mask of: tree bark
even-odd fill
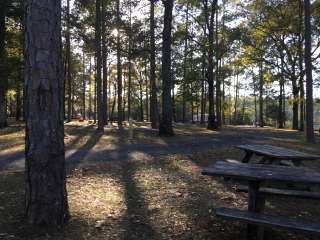
[[[311,34],[311,11],[310,0],[305,0],[305,58],[306,80],[306,135],[307,141],[311,143],[315,142],[314,128],[313,107],[313,83],[312,72],[311,49],[311,41],[312,43]]]
[[[214,41],[214,24],[215,14],[216,10],[217,0],[213,0],[211,7],[211,12],[208,30],[209,30],[208,42],[209,42],[208,63],[208,82],[209,90],[208,88],[209,96],[209,109],[208,124],[207,128],[211,130],[216,130],[217,128],[215,110],[215,108],[214,103],[215,105],[214,96],[214,59],[213,61],[214,55],[214,50],[215,46]]]
[[[1,0],[0,7],[0,129],[5,127],[8,125],[7,122],[7,109],[6,94],[8,82],[6,71],[5,60],[5,42],[6,28],[5,24],[6,8],[6,0],[2,1]]]
[[[263,67],[263,65],[262,60],[259,64],[259,79],[260,77],[259,86],[259,125],[260,127],[264,127],[264,104],[263,100],[264,84]]]
[[[98,130],[103,132],[104,128],[103,107],[102,96],[102,80],[101,78],[102,70],[101,41],[101,34],[102,26],[101,28],[102,23],[101,4],[101,0],[96,0],[96,14],[95,37],[96,59],[97,63],[96,68],[96,77],[97,91],[96,89],[97,95],[97,110]]]
[[[293,99],[292,110],[292,129],[294,130],[298,130],[299,128],[299,114],[298,116],[299,110],[299,88],[297,85],[297,80],[295,74],[296,73],[294,73],[291,78],[292,86]]]
[[[64,145],[63,87],[63,68],[61,50],[61,1],[31,0],[26,0],[26,57],[26,66],[25,79],[27,99],[26,106],[27,109],[26,116],[26,215],[29,223],[37,225],[61,225],[65,224],[69,217],[66,184]]]
[[[205,52],[203,52],[202,57],[202,76],[201,93],[201,112],[200,123],[203,124],[205,123],[205,103],[206,99],[205,94],[206,96],[205,92],[206,76],[205,64],[206,66],[206,59]]]
[[[106,8],[104,0],[102,0],[102,52],[103,78],[102,97],[102,114],[103,124],[106,125],[108,124],[108,91],[107,93],[108,87],[108,72],[107,63],[108,51],[107,47],[106,24],[107,19],[106,12]]]
[[[281,55],[281,60],[280,58],[281,64],[281,77],[279,81],[280,89],[278,113],[278,126],[280,129],[284,128],[284,115],[283,108],[285,99],[284,98],[284,85],[285,81],[284,74],[284,58],[282,53]]]
[[[220,128],[221,126],[222,119],[221,114],[221,83],[219,69],[219,48],[218,23],[218,10],[216,10],[216,20],[215,38],[215,42],[216,64],[216,72],[215,77],[216,75],[216,107],[217,123],[217,127]]]
[[[66,55],[67,63],[66,61],[67,70],[66,75],[67,73],[67,89],[68,93],[67,104],[67,121],[70,122],[71,122],[72,118],[72,89],[71,70],[71,46],[70,27],[70,0],[67,0],[67,13],[66,20],[67,24],[66,37]]]
[[[83,77],[82,82],[83,80],[82,85],[82,116],[84,120],[86,117],[86,83],[85,66],[85,57],[84,48],[83,51]]]
[[[140,70],[139,86],[139,95],[140,111],[140,121],[143,122],[144,120],[143,99],[143,80],[142,73]]]
[[[304,71],[303,62],[304,60],[303,47],[303,5],[302,0],[299,0],[299,44],[298,48],[299,62],[299,88],[300,94],[299,98],[300,112],[300,124],[299,129],[300,131],[304,131],[305,113],[305,99],[304,82]]]
[[[89,87],[89,92],[88,96],[89,100],[88,98],[89,101],[88,106],[89,104],[88,109],[88,116],[89,120],[92,119],[92,81],[91,77],[92,71],[92,62],[91,62],[92,60],[90,55],[89,60],[89,71],[88,75]]]
[[[119,129],[122,129],[123,125],[123,116],[122,101],[123,103],[122,96],[122,69],[121,56],[120,29],[121,20],[120,13],[120,0],[117,0],[116,6],[117,12],[117,32],[118,30],[117,37],[117,80],[118,88],[117,86],[118,94],[118,125]]]
[[[150,113],[151,127],[155,130],[158,126],[159,119],[158,106],[157,94],[156,75],[156,59],[155,34],[155,18],[154,13],[155,9],[155,0],[150,0],[150,53],[150,84],[151,90],[150,109]]]
[[[185,20],[185,30],[184,49],[184,54],[183,73],[183,77],[182,88],[183,93],[182,106],[182,122],[185,123],[186,119],[186,105],[187,99],[186,101],[187,89],[187,73],[188,67],[187,69],[188,61],[188,37],[189,31],[188,33],[189,17],[189,2],[187,2],[187,6]]]
[[[170,136],[174,135],[172,124],[172,119],[173,115],[172,106],[171,90],[172,86],[171,52],[172,34],[171,36],[172,26],[172,15],[174,0],[163,0],[164,8],[165,6],[164,21],[163,37],[162,58],[162,82],[163,80],[162,87],[162,116],[161,123],[159,127],[159,135],[166,136]]]
[[[129,39],[128,46],[129,44],[128,53],[128,93],[127,95],[128,99],[128,121],[130,121],[131,117],[131,102],[132,98],[131,94],[132,84],[132,4],[131,0],[129,0],[129,26],[128,41]]]

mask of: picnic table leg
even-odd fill
[[[248,191],[249,189],[248,196],[248,211],[251,212],[258,213],[263,211],[264,209],[265,203],[265,199],[263,195],[259,190],[260,186],[260,182],[254,181],[249,181],[248,186]],[[247,239],[250,240],[263,240],[264,236],[264,229],[263,227],[255,226],[257,225],[248,224],[247,235]]]
[[[248,163],[250,160],[253,154],[253,152],[247,151],[246,150],[246,154],[242,160],[242,163]]]

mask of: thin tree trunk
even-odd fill
[[[284,85],[285,81],[284,74],[284,58],[282,53],[281,56],[281,60],[280,58],[281,64],[281,79],[279,81],[280,88],[279,103],[279,107],[278,120],[279,128],[284,128],[284,119],[283,108],[285,99],[284,98]]]
[[[95,64],[94,73],[94,91],[93,104],[94,102],[93,111],[94,111],[93,114],[94,124],[96,124],[97,120],[97,59],[95,56],[94,60]]]
[[[164,20],[163,38],[162,57],[162,82],[163,80],[162,87],[162,116],[161,123],[159,127],[159,135],[170,136],[174,135],[172,124],[173,111],[172,110],[172,100],[171,96],[172,82],[172,67],[171,54],[172,34],[171,36],[172,28],[172,15],[174,0],[162,0],[165,7]]]
[[[299,114],[298,116],[299,108],[299,88],[297,85],[297,80],[295,74],[295,73],[293,73],[291,78],[292,86],[293,99],[292,110],[292,129],[294,130],[298,130],[299,128]],[[293,71],[295,72],[295,70]]]
[[[150,109],[150,113],[151,127],[155,130],[158,126],[159,119],[158,106],[157,95],[156,74],[156,62],[155,55],[156,57],[155,36],[155,21],[154,12],[155,4],[155,0],[150,0],[150,53],[150,84],[151,90]]]
[[[92,118],[92,81],[91,77],[92,71],[92,62],[91,62],[92,60],[90,55],[89,62],[89,71],[88,75],[89,85],[89,94],[88,99],[89,97],[88,110],[88,117],[90,121]]]
[[[108,91],[107,93],[108,87],[108,74],[107,59],[108,55],[106,29],[106,23],[107,19],[106,14],[106,9],[105,2],[106,1],[102,0],[102,55],[103,75],[102,98],[102,114],[103,124],[106,125],[108,124]]]
[[[144,120],[143,102],[143,83],[142,72],[140,71],[139,87],[139,95],[140,111],[140,121],[143,122]]]
[[[187,99],[186,101],[187,89],[186,90],[187,82],[187,78],[188,52],[188,39],[189,31],[188,33],[189,21],[189,2],[187,2],[187,6],[185,20],[185,30],[184,49],[184,55],[183,72],[182,93],[183,91],[182,102],[182,122],[185,123],[186,119],[186,105]]]
[[[85,66],[85,57],[84,48],[83,51],[83,57],[82,55],[83,61],[83,77],[82,82],[83,80],[82,85],[82,115],[83,119],[86,119],[86,83]]]
[[[205,114],[206,110],[205,105],[206,97],[205,90],[206,72],[205,70],[206,60],[205,52],[203,52],[202,57],[202,75],[201,92],[201,112],[200,123],[203,124],[205,123]]]
[[[102,20],[101,7],[101,0],[96,0],[96,21],[95,32],[96,36],[95,37],[96,59],[97,63],[96,68],[96,72],[97,96],[97,110],[98,128],[99,132],[104,130],[105,121],[104,123],[103,113],[102,84],[101,73],[102,75],[102,70],[101,41]]]
[[[299,41],[298,39],[299,45],[298,49],[299,59],[299,85],[300,95],[299,99],[300,109],[300,124],[299,129],[300,131],[304,131],[305,114],[305,107],[304,109],[305,104],[305,100],[304,81],[303,83],[304,77],[304,70],[303,63],[304,59],[303,48],[303,9],[302,0],[299,0]]]
[[[67,121],[70,122],[71,122],[72,118],[72,91],[71,72],[71,50],[70,23],[70,0],[67,0],[67,13],[66,20],[67,24],[66,37],[66,55],[67,63],[66,61],[67,69],[67,89],[68,93],[67,104]]]
[[[145,83],[146,99],[145,107],[146,111],[145,109],[146,113],[146,121],[149,121],[149,114],[150,116],[149,111],[149,94],[148,79],[149,81],[148,76],[147,61],[145,61]]]
[[[264,105],[263,101],[264,83],[263,69],[263,65],[262,60],[259,64],[259,79],[260,77],[259,86],[259,125],[260,127],[264,127]]]
[[[118,32],[117,37],[117,80],[118,88],[117,86],[118,94],[118,114],[117,118],[118,124],[119,129],[122,129],[123,125],[123,121],[122,96],[122,70],[121,55],[120,28],[121,21],[120,12],[120,0],[117,0],[116,4],[117,10],[117,28]]]
[[[26,128],[26,184],[25,199],[26,215],[29,223],[36,225],[48,225],[61,226],[65,224],[69,218],[66,184],[65,157],[64,152],[64,128],[63,124],[64,120],[63,111],[63,67],[61,51],[61,5],[60,1],[54,1],[38,0],[36,5],[33,0],[26,0],[26,10],[27,8],[26,17],[26,71],[25,79],[27,99]],[[36,41],[39,37],[43,41]],[[41,62],[36,60],[41,58]]]
[[[310,0],[305,0],[305,57],[306,79],[306,131],[306,135],[307,141],[311,143],[315,142],[314,128],[313,103],[313,81],[312,72],[311,49],[311,44],[312,40],[311,35],[311,11]]]
[[[132,80],[132,41],[132,4],[131,0],[129,0],[129,29],[128,38],[129,42],[128,43],[129,47],[128,52],[128,65],[129,63],[128,70],[128,101],[128,121],[130,121],[131,117],[131,104],[132,96],[131,98]]]
[[[222,121],[221,114],[221,85],[219,69],[219,52],[218,25],[218,8],[216,11],[216,20],[215,39],[215,43],[216,63],[216,104],[217,123],[217,127],[220,128],[221,126],[221,119]]]
[[[237,122],[238,116],[238,108],[239,92],[239,73],[237,69],[236,77],[235,92],[235,96],[234,111],[234,124],[235,124],[239,123]]]

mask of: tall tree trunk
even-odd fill
[[[311,49],[311,41],[312,43],[311,34],[311,11],[310,0],[305,0],[305,58],[306,80],[306,131],[306,135],[307,141],[311,143],[315,142],[314,130],[313,105],[313,81],[312,72]]]
[[[298,116],[299,110],[299,88],[297,84],[297,80],[295,74],[295,73],[291,75],[292,89],[293,96],[292,113],[292,129],[294,130],[298,130],[299,128],[299,114]]]
[[[92,60],[90,55],[89,60],[89,71],[88,75],[89,87],[89,94],[88,98],[89,101],[88,106],[89,104],[88,109],[88,117],[90,121],[92,118],[92,81],[91,77],[92,71],[92,62],[91,62]]]
[[[144,117],[143,102],[143,81],[142,72],[140,71],[139,87],[139,95],[140,111],[140,121],[142,122],[144,121]]]
[[[123,125],[123,116],[122,101],[123,103],[122,96],[122,70],[121,55],[120,28],[121,21],[120,10],[120,0],[117,0],[116,6],[117,8],[117,32],[118,30],[117,37],[117,80],[118,88],[117,86],[118,94],[118,117],[117,115],[118,121],[118,125],[119,129],[122,129]]]
[[[6,71],[5,56],[6,55],[5,51],[5,47],[6,23],[5,24],[6,18],[5,20],[6,12],[6,4],[7,4],[6,0],[2,0],[0,4],[0,129],[6,127],[7,125],[7,109],[6,94],[8,82]]]
[[[220,128],[221,126],[221,119],[222,121],[221,112],[221,83],[219,69],[219,45],[218,26],[218,10],[217,8],[216,13],[215,38],[215,49],[216,57],[215,55],[216,63],[216,75],[215,73],[216,79],[216,105],[217,123],[217,127]]]
[[[163,80],[162,87],[162,116],[161,123],[159,127],[159,135],[170,136],[174,135],[172,124],[172,118],[173,114],[172,107],[172,101],[171,94],[172,82],[171,49],[172,37],[171,33],[172,29],[172,15],[174,0],[163,0],[164,8],[165,6],[164,19],[163,39],[162,56],[162,82]]]
[[[146,98],[145,108],[146,114],[146,121],[149,121],[149,114],[150,116],[149,111],[149,89],[148,84],[149,78],[148,80],[148,75],[147,60],[145,60],[145,74],[144,72],[145,78],[145,88],[146,94],[145,92]]]
[[[114,120],[114,112],[116,103],[117,95],[117,84],[114,84],[114,97],[111,109],[110,116],[110,121],[113,122]]]
[[[67,89],[68,93],[67,104],[67,121],[70,122],[71,122],[72,118],[72,89],[71,70],[71,46],[70,27],[70,0],[67,0],[67,14],[66,19],[67,23],[66,38],[66,55],[67,63],[66,61],[67,70],[66,75],[67,73]]]
[[[214,24],[216,8],[217,4],[217,0],[212,1],[211,10],[211,14],[209,22],[209,35],[208,39],[209,44],[208,61],[208,80],[209,90],[208,88],[209,94],[209,109],[208,124],[207,128],[211,130],[213,130],[217,129],[216,118],[215,114],[214,99],[214,50],[215,46],[214,41]]]
[[[95,56],[94,60],[95,64],[94,73],[94,90],[93,105],[94,105],[93,108],[93,116],[94,124],[96,124],[97,120],[97,59]]]
[[[183,91],[182,108],[182,122],[184,123],[186,120],[186,104],[187,100],[186,99],[187,91],[187,87],[186,87],[188,83],[187,83],[188,57],[188,39],[189,31],[188,33],[189,21],[189,2],[187,2],[187,6],[185,20],[185,30],[184,49],[184,55],[183,72],[182,93]]]
[[[206,76],[205,66],[206,64],[206,59],[205,52],[203,52],[202,57],[202,75],[201,92],[201,112],[200,123],[203,124],[205,123],[205,106],[206,96],[205,92]]]
[[[128,46],[129,44],[128,51],[128,65],[129,63],[128,70],[128,101],[128,121],[130,121],[131,117],[131,102],[132,98],[131,94],[132,84],[132,4],[131,0],[129,0],[129,25],[128,42]]]
[[[233,120],[234,124],[238,124],[237,119],[238,121],[238,108],[239,92],[239,72],[237,69],[236,78],[235,91],[235,95],[234,112],[234,116]]]
[[[263,98],[264,86],[263,65],[262,60],[259,64],[259,79],[260,77],[259,86],[259,125],[260,127],[264,127],[264,105]]]
[[[104,130],[104,124],[103,111],[102,90],[102,80],[101,78],[102,70],[101,41],[102,20],[101,7],[101,0],[96,0],[96,13],[95,38],[96,58],[97,63],[96,67],[96,71],[97,97],[97,110],[98,128],[99,132]]]
[[[86,117],[86,83],[85,66],[85,57],[84,48],[83,51],[83,77],[82,82],[83,80],[82,85],[82,116],[84,120]]]
[[[102,0],[102,56],[103,74],[103,78],[102,97],[102,114],[103,124],[106,125],[108,124],[108,75],[107,61],[108,51],[107,47],[106,24],[107,18],[106,13],[106,9],[105,2],[106,1]]]
[[[154,13],[155,9],[155,0],[150,0],[150,53],[150,84],[151,90],[150,109],[150,113],[151,127],[155,130],[158,126],[159,119],[158,106],[157,95],[156,74],[156,59],[155,34],[155,18]]]
[[[281,77],[279,81],[280,89],[279,102],[278,119],[278,127],[280,128],[284,128],[284,119],[283,108],[285,99],[284,98],[284,85],[285,81],[284,74],[284,58],[282,53],[281,56],[281,60],[280,58],[281,64]]]
[[[299,45],[298,49],[299,59],[299,87],[300,95],[299,99],[300,109],[300,124],[299,129],[300,131],[304,131],[305,113],[305,99],[304,82],[304,70],[303,63],[304,59],[303,48],[303,5],[302,0],[299,0]]]
[[[27,110],[26,119],[26,202],[26,215],[29,223],[37,225],[61,225],[65,224],[69,217],[66,184],[64,141],[63,90],[63,68],[61,50],[61,1],[54,1],[38,0],[36,3],[32,0],[26,0],[26,57],[26,66],[25,79],[27,99],[26,106]],[[37,41],[40,37],[41,41]]]
[[[176,108],[175,93],[175,77],[176,76],[172,75],[172,90],[171,88],[172,96],[172,109],[173,121],[176,122],[177,122]]]

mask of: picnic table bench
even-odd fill
[[[203,169],[202,174],[210,176],[228,177],[234,180],[246,180],[248,183],[248,211],[233,209],[220,208],[216,210],[216,215],[224,218],[237,220],[249,223],[247,235],[247,239],[252,240],[263,239],[263,228],[258,226],[282,228],[295,231],[300,231],[320,235],[320,224],[301,222],[302,221],[291,220],[285,217],[273,216],[267,215],[263,213],[265,205],[265,196],[260,190],[262,183],[269,182],[273,183],[277,182],[286,183],[302,183],[310,185],[320,185],[320,172],[304,167],[289,167],[273,165],[257,164],[250,164],[233,162],[219,161],[212,166],[207,167]]]
[[[281,147],[269,145],[240,145],[236,147],[246,152],[246,154],[242,160],[243,163],[247,163],[251,161],[254,154],[258,156],[262,156],[260,163],[275,163],[280,164],[282,160],[283,161],[292,161],[295,166],[299,166],[301,165],[301,161],[310,160],[316,160],[320,159],[320,156],[289,149]]]

